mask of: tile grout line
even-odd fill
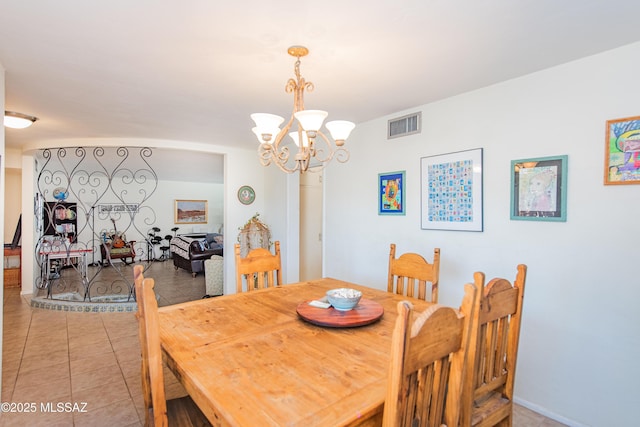
[[[3,397],[4,402],[8,401],[10,402],[13,396],[17,382],[18,377],[23,364],[27,341],[28,341],[29,334],[31,330],[33,318],[33,309],[32,310],[29,305],[29,319],[27,329],[22,346],[20,354],[20,359],[11,390],[10,397],[6,401]],[[3,332],[3,338],[4,336],[4,330]],[[4,325],[4,318],[3,323]],[[4,345],[3,350],[4,352]]]
[[[109,330],[106,326],[104,316],[100,313],[100,319],[108,339],[113,353],[117,363],[121,375],[127,389],[127,392],[129,396],[129,399],[133,406],[136,412],[137,417],[139,422],[144,423],[144,420],[140,420],[140,414],[138,413],[134,398],[131,392],[129,385],[125,376],[122,368],[121,361],[118,357],[115,349],[113,346],[112,338],[110,334],[109,335]],[[137,324],[137,317],[136,322]]]
[[[69,384],[70,396],[71,402],[75,402],[73,387],[71,365],[70,335],[69,315],[65,312],[65,319],[67,338],[66,342],[67,346],[67,358],[69,373]],[[76,425],[76,414],[72,412],[72,416],[71,418],[73,427],[77,426]]]

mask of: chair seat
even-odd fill
[[[116,248],[112,247],[110,243],[100,244],[101,258],[101,262],[103,265],[107,265],[113,260],[118,259],[123,260],[127,265],[127,258],[131,258],[129,263],[133,262],[136,255],[135,250],[135,241],[130,241],[125,244],[125,246],[120,248]]]
[[[474,401],[474,405],[471,420],[471,425],[475,427],[492,426],[509,415],[511,411],[511,404],[510,400],[505,398],[499,392],[495,392],[488,396],[483,396],[482,401]]]
[[[167,410],[168,424],[169,426],[198,427],[210,426],[211,425],[204,415],[189,396],[168,400],[167,401]]]

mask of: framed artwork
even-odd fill
[[[378,215],[405,215],[405,171],[398,171],[400,172],[382,173],[378,175]]]
[[[640,184],[640,116],[625,118],[606,121],[604,185],[612,185]]]
[[[567,171],[568,155],[559,156],[513,160],[511,164],[511,220],[560,221],[566,221]]]
[[[175,224],[203,224],[207,223],[207,200],[175,200]]]
[[[247,185],[240,187],[237,194],[238,199],[241,203],[245,205],[249,205],[255,201],[255,192],[253,188]]]
[[[464,231],[483,231],[483,183],[482,148],[421,158],[421,229],[429,229]]]

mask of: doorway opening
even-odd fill
[[[321,278],[323,273],[323,261],[322,257],[323,249],[323,185],[322,181],[323,175],[320,168],[310,168],[308,172],[300,175],[300,257],[299,264],[300,266],[299,279],[303,281]]]

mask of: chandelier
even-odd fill
[[[317,165],[322,169],[335,157],[338,162],[345,163],[349,158],[349,153],[344,144],[355,124],[351,122],[342,120],[332,121],[325,124],[335,142],[333,142],[320,130],[328,113],[320,110],[304,110],[304,91],[313,92],[314,84],[306,81],[300,74],[300,58],[308,54],[308,48],[301,46],[293,46],[288,49],[289,55],[296,57],[294,70],[296,78],[290,78],[285,87],[285,92],[294,94],[294,103],[292,115],[281,130],[280,126],[285,119],[277,115],[265,113],[255,113],[250,116],[256,125],[252,130],[257,137],[260,144],[258,152],[262,166],[267,166],[274,162],[283,172],[290,173],[298,171],[302,173],[308,170],[310,164]],[[290,141],[284,140],[288,135],[298,149],[291,160]]]

